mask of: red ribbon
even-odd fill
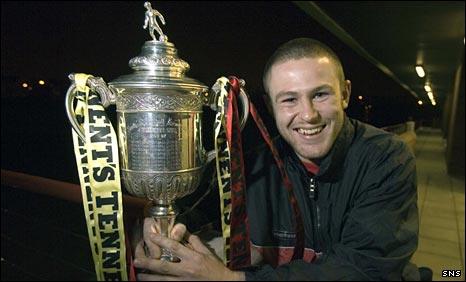
[[[231,172],[231,191],[232,207],[230,227],[230,269],[235,270],[251,265],[249,230],[247,222],[245,187],[246,185],[244,174],[244,166],[239,117],[237,103],[237,96],[240,92],[240,85],[239,80],[235,77],[229,77],[230,84],[230,88],[228,92],[228,104],[226,118],[226,133],[229,146],[230,144]]]
[[[302,259],[304,251],[304,234],[303,223],[302,219],[295,195],[294,194],[291,182],[285,170],[283,162],[279,156],[278,152],[274,145],[268,132],[254,105],[250,102],[249,109],[250,107],[250,112],[254,120],[260,131],[263,138],[268,145],[271,150],[277,165],[279,169],[286,189],[288,193],[288,197],[290,202],[291,203],[295,221],[295,225],[296,239],[294,251],[292,259]]]
[[[231,217],[230,268],[234,270],[250,265],[250,244],[246,208],[246,198],[245,191],[246,187],[244,175],[244,166],[238,110],[236,97],[240,92],[240,85],[237,77],[229,77],[231,86],[229,90],[226,127],[226,132],[228,144],[230,144],[231,168],[232,213]],[[292,259],[302,259],[304,251],[304,233],[303,222],[291,182],[284,168],[284,165],[277,151],[263,122],[253,104],[250,101],[249,106],[250,112],[262,135],[271,150],[282,177],[292,208],[294,216],[294,226],[296,234],[296,239],[294,251]]]

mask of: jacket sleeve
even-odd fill
[[[246,271],[246,280],[333,280],[388,280],[392,281],[401,280],[403,269],[409,262],[417,247],[419,222],[418,221],[416,171],[414,157],[405,144],[400,141],[383,150],[379,148],[372,148],[370,158],[368,168],[357,173],[363,173],[361,182],[344,218],[340,240],[331,246],[313,263],[307,263],[302,260],[296,260],[275,269],[269,266],[263,266],[256,271]]]

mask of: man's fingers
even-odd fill
[[[183,266],[179,263],[174,263],[164,260],[156,260],[148,258],[144,258],[140,259],[139,258],[134,261],[134,263],[135,267],[143,269],[146,269],[159,274],[166,275],[183,275],[184,271]]]
[[[143,232],[143,236],[145,243],[144,248],[146,252],[146,255],[150,257],[155,259],[159,259],[161,255],[161,251],[159,247],[150,240],[150,236],[157,233],[156,228],[156,223],[154,219],[149,217],[144,219],[144,223]]]
[[[211,252],[204,244],[197,235],[191,235],[193,234],[189,235],[188,240],[189,244],[192,246],[195,251],[205,254],[211,254]]]
[[[144,237],[148,239],[150,235],[156,233],[156,234],[160,234],[160,227],[156,221],[152,218],[149,217],[144,219]],[[172,229],[171,231],[170,238],[171,238],[177,241],[181,241],[185,235],[187,231],[187,229],[185,225],[181,223],[177,223]]]
[[[181,243],[172,239],[162,236],[158,234],[153,234],[150,238],[153,243],[173,253],[173,254],[181,259],[188,259],[193,256],[193,251],[185,246]]]
[[[177,241],[182,243],[185,246],[191,249],[193,249],[193,247],[188,241],[188,239],[191,235],[192,234],[188,231],[187,230],[186,226],[182,224],[176,224],[173,228],[172,233],[171,231],[172,237],[171,238]]]
[[[159,246],[150,241],[150,239],[145,241],[144,248],[146,255],[147,256],[154,259],[160,259],[161,255],[161,250]]]
[[[183,238],[187,232],[187,229],[185,225],[180,223],[177,223],[173,228],[171,232],[171,238],[175,240],[181,242]]]
[[[146,255],[144,249],[144,241],[141,240],[136,246],[135,251],[135,258],[146,258]]]
[[[151,217],[146,217],[144,220],[143,233],[144,237],[150,238],[149,237],[149,235],[154,233],[158,233],[157,231],[156,224],[155,220]]]

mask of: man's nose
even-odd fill
[[[301,103],[300,112],[299,116],[300,114],[301,119],[307,122],[312,122],[317,120],[319,115],[318,111],[315,108],[312,102],[313,101],[306,100]]]

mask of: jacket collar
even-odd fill
[[[349,148],[354,136],[354,127],[349,118],[345,115],[343,126],[328,154],[321,160],[319,167],[319,172],[316,177],[323,181],[333,182],[341,177],[343,164]],[[297,168],[301,171],[306,172],[304,166],[294,151],[283,138],[278,138],[277,147],[282,159],[285,160],[285,165],[291,165]]]

